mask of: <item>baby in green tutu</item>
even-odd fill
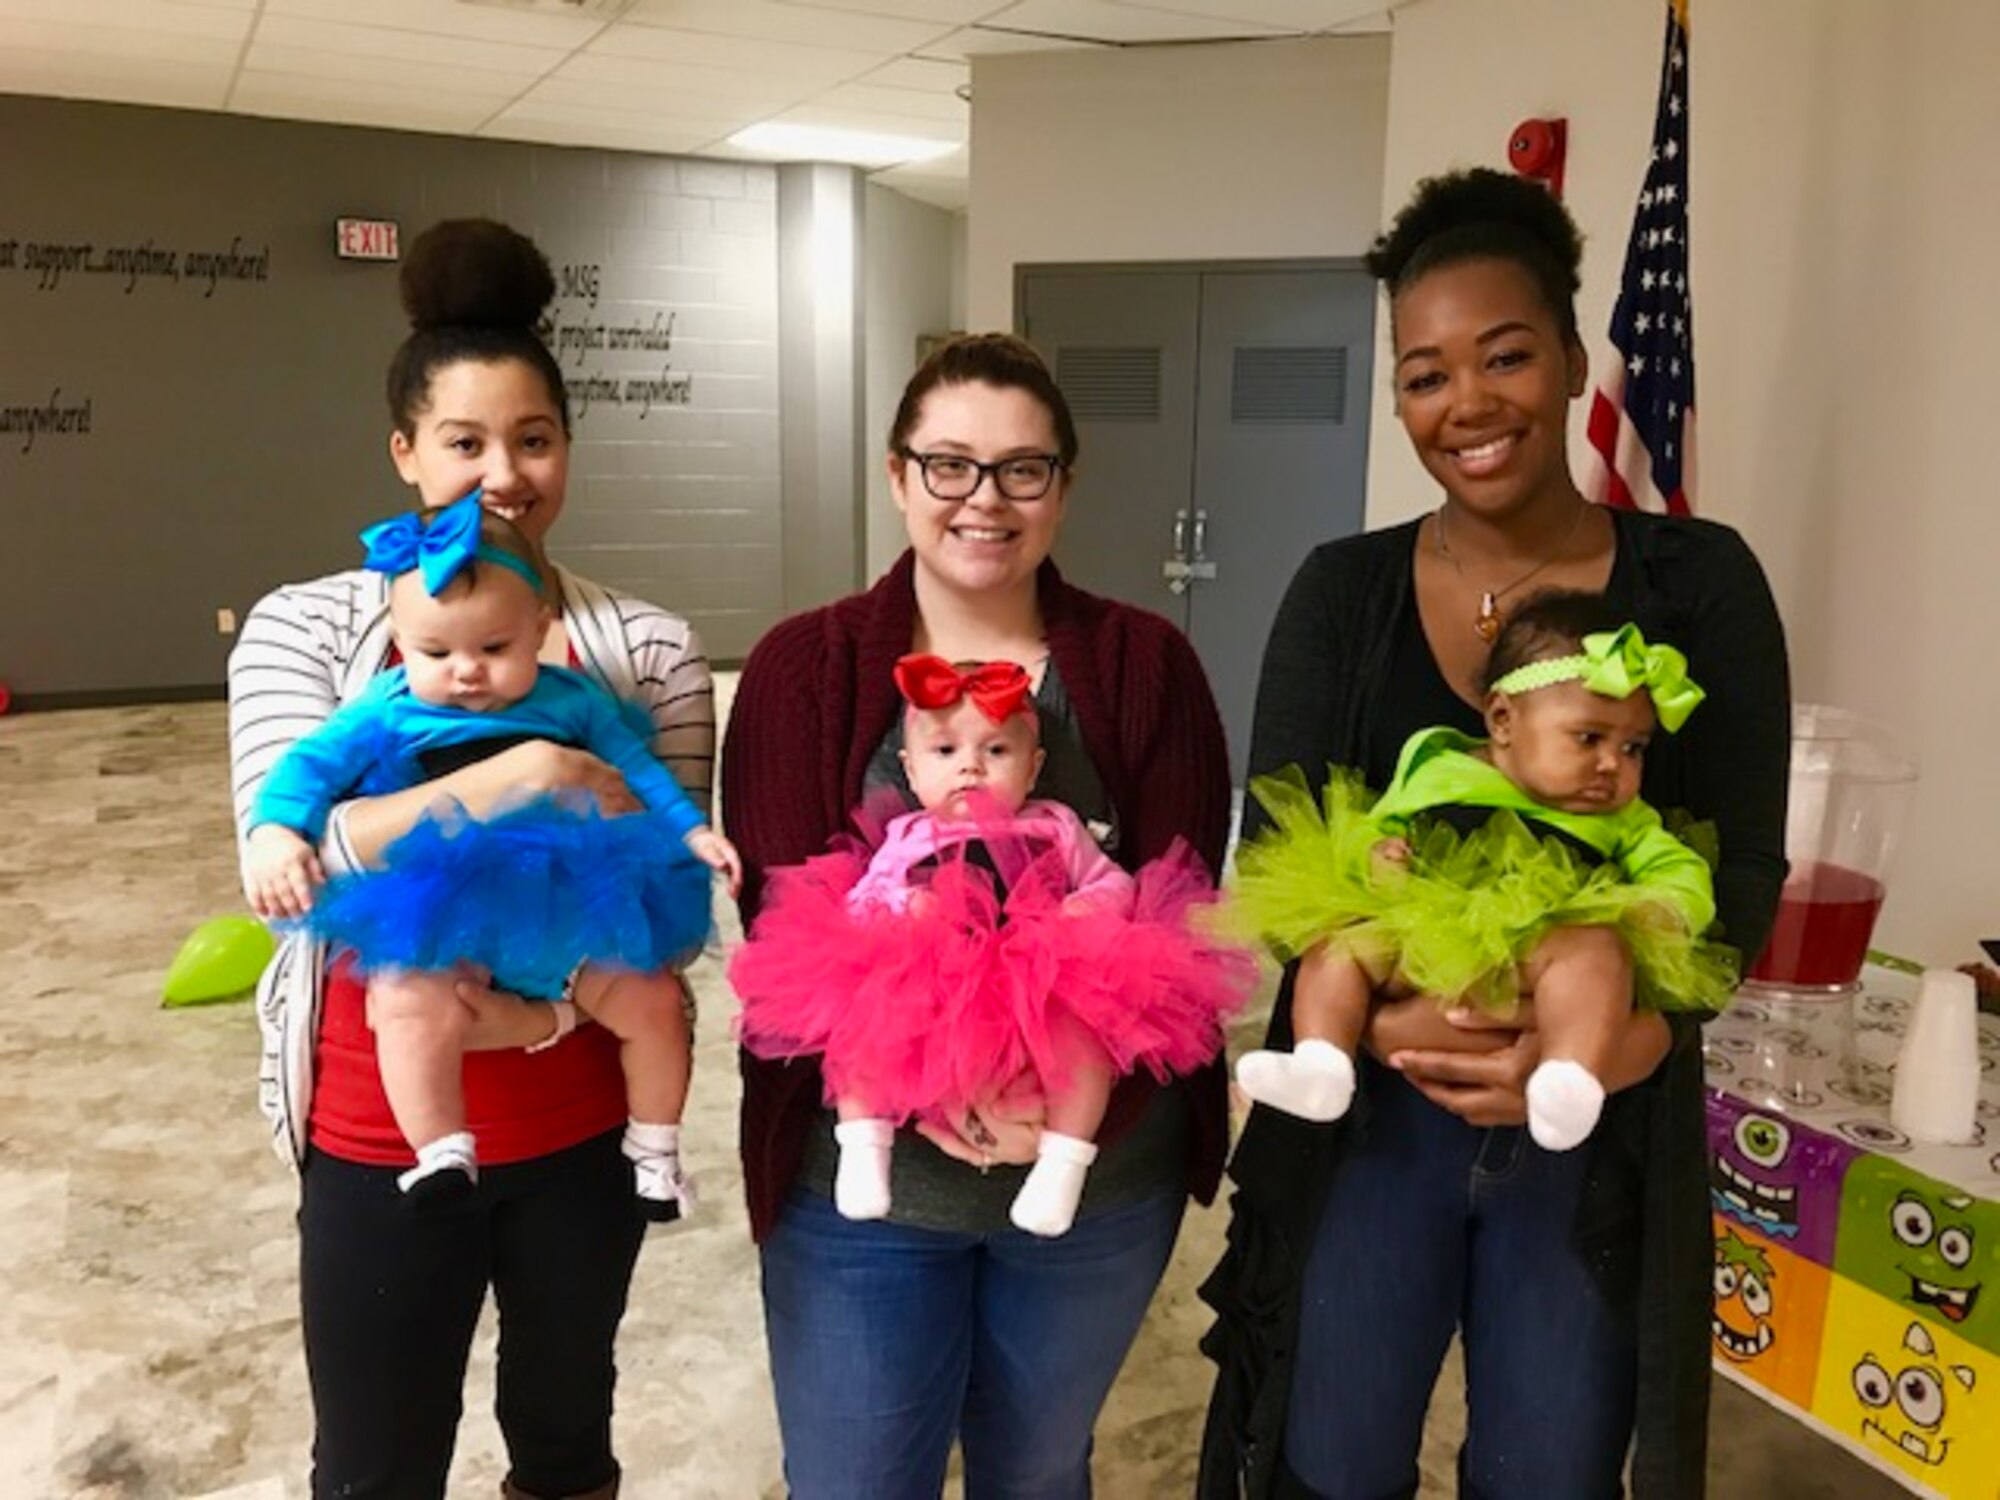
[[[1296,767],[1251,784],[1273,825],[1240,849],[1228,924],[1299,963],[1293,998],[1294,1050],[1247,1053],[1235,1075],[1252,1100],[1316,1122],[1340,1118],[1353,1100],[1355,1055],[1374,995],[1429,994],[1507,1014],[1522,992],[1532,993],[1543,1057],[1525,1085],[1529,1130],[1545,1150],[1570,1150],[1591,1135],[1604,1106],[1603,1073],[1622,1022],[1634,1003],[1665,1009],[1719,1010],[1735,989],[1735,954],[1701,938],[1715,916],[1710,866],[1638,798],[1646,745],[1658,728],[1675,733],[1702,698],[1678,650],[1646,644],[1635,625],[1619,624],[1599,595],[1547,592],[1520,607],[1495,642],[1485,673],[1485,741],[1445,728],[1422,729],[1404,744],[1390,787],[1374,798],[1352,772],[1336,769],[1318,800]]]

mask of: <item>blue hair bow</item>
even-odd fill
[[[419,568],[428,594],[436,597],[473,560],[488,561],[517,573],[538,593],[543,585],[536,570],[519,558],[480,543],[483,514],[479,491],[434,512],[407,512],[367,528],[359,536],[366,549],[365,568],[394,577]]]

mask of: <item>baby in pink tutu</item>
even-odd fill
[[[1179,848],[1134,877],[1109,859],[1071,808],[1031,797],[1044,760],[1028,674],[1013,662],[955,666],[935,656],[907,655],[895,666],[896,681],[908,703],[901,760],[918,809],[890,819],[871,854],[836,853],[774,876],[770,899],[730,972],[744,1004],[741,1035],[750,1051],[774,1057],[820,1054],[839,1147],[833,1200],[849,1219],[880,1219],[891,1211],[890,1157],[898,1125],[915,1116],[946,1121],[1027,1076],[1040,1083],[1045,1112],[1036,1161],[1009,1209],[1013,1224],[1040,1237],[1064,1234],[1074,1222],[1114,1079],[1138,1065],[1164,1076],[1197,1068],[1220,1050],[1222,1019],[1241,1002],[1255,973],[1249,955],[1196,936],[1184,920],[1188,907],[1213,896],[1194,856]]]

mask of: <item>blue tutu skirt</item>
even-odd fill
[[[525,996],[554,998],[580,961],[649,972],[699,949],[711,931],[710,873],[660,815],[645,812],[605,819],[590,805],[545,796],[481,822],[456,805],[428,815],[385,851],[383,868],[335,878],[322,890],[304,924],[317,937],[354,952],[363,973],[379,968],[444,970],[466,960],[491,970],[496,986]]]

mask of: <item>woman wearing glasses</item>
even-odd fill
[[[939,1495],[952,1442],[962,1443],[968,1493],[1085,1496],[1093,1423],[1168,1259],[1188,1193],[1212,1198],[1225,1144],[1225,1082],[1218,1066],[1164,1089],[1138,1077],[1116,1086],[1077,1223],[1067,1235],[1043,1240],[1012,1227],[1007,1211],[1036,1152],[1042,1106],[1027,1088],[1005,1090],[947,1130],[928,1126],[893,1152],[892,1209],[886,1220],[846,1220],[831,1202],[837,1148],[817,1066],[762,1062],[745,1054],[742,1141],[752,1229],[761,1246],[767,1330],[790,1492],[800,1500],[852,1496],[891,1500]],[[752,652],[736,698],[722,764],[727,825],[746,861],[743,918],[754,918],[767,871],[819,854],[874,792],[904,792],[896,659],[915,650],[957,661],[1015,661],[1031,673],[1047,759],[1035,795],[1069,805],[1128,870],[1164,853],[1178,836],[1219,868],[1230,800],[1221,724],[1193,648],[1164,620],[1068,586],[1049,559],[1071,486],[1077,436],[1064,398],[1034,350],[1008,335],[980,335],[945,345],[909,381],[889,437],[888,477],[911,547],[871,590],[781,623]]]

